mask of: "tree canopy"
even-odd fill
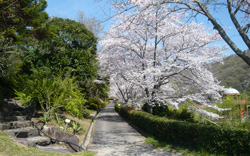
[[[133,6],[139,6],[146,7],[152,5],[167,5],[171,6],[171,12],[181,12],[188,13],[190,18],[186,18],[189,20],[193,17],[195,17],[200,14],[206,17],[211,23],[214,27],[213,28],[218,31],[218,32],[223,39],[234,52],[250,66],[250,57],[246,55],[246,51],[250,48],[249,30],[250,26],[249,20],[250,10],[250,2],[247,0],[226,0],[228,1],[220,0],[163,0],[149,0],[145,1],[141,0],[115,0],[117,8],[122,12],[127,10]],[[232,41],[228,34],[226,32],[227,28],[223,28],[222,24],[218,21],[222,18],[226,18],[224,16],[216,17],[213,13],[214,10],[218,10],[220,13],[221,7],[227,11],[233,24],[233,29],[235,29],[238,33],[242,39],[244,44],[249,48],[247,49],[240,49],[239,45]]]
[[[0,32],[4,32],[4,36],[8,38],[17,39],[17,35],[19,35],[27,32],[37,28],[43,24],[48,18],[48,14],[45,11],[46,6],[47,8],[47,4],[46,0],[38,0],[40,1],[34,0],[1,0],[0,3]]]
[[[102,48],[99,58],[100,64],[105,74],[110,74],[111,91],[110,94],[117,97],[125,102],[130,102],[134,105],[140,105],[146,102],[152,106],[159,102],[164,104],[168,103],[177,107],[181,103],[190,100],[200,104],[210,105],[210,100],[219,100],[220,96],[219,92],[222,88],[212,74],[206,69],[206,65],[210,62],[217,61],[221,61],[223,46],[211,45],[215,40],[221,40],[220,36],[215,32],[211,31],[205,29],[204,25],[196,23],[185,23],[181,22],[185,15],[178,13],[169,14],[170,8],[166,6],[150,6],[146,7],[137,7],[133,12],[120,14],[117,21],[100,43]]]
[[[0,72],[1,70],[0,77],[2,78],[11,74],[16,73],[21,65],[20,55],[23,44],[19,42],[27,42],[31,41],[30,37],[31,38],[37,37],[36,33],[40,28],[48,19],[48,15],[45,11],[47,4],[46,0],[39,0],[41,1],[33,0],[1,0],[0,3],[0,43],[1,41],[0,48]]]
[[[73,20],[67,19],[58,18],[54,18],[47,23],[46,27],[51,28],[51,35],[45,39],[36,44],[33,48],[29,48],[29,50],[24,54],[25,68],[30,69],[31,65],[33,64],[38,67],[46,67],[50,69],[53,74],[57,73],[61,70],[71,70],[74,75],[80,78],[91,78],[96,76],[97,70],[97,66],[95,58],[96,54],[96,39],[92,32],[86,29],[84,25]]]

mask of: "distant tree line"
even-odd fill
[[[249,91],[250,89],[250,67],[241,59],[235,55],[231,55],[225,58],[224,59],[224,64],[218,63],[213,64],[211,70],[216,78],[221,82],[220,84],[226,87],[231,87],[235,88],[240,91]],[[247,55],[250,56],[250,51],[248,51]]]

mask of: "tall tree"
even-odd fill
[[[79,81],[84,81],[90,78],[90,79],[94,78],[97,74],[96,46],[97,42],[95,37],[92,32],[86,29],[86,27],[82,24],[73,20],[67,19],[58,18],[54,18],[49,22],[48,22],[46,27],[51,29],[50,34],[43,40],[34,45],[32,48],[28,47],[28,50],[24,53],[24,57],[25,65],[23,71],[29,72],[33,64],[37,68],[43,68],[45,67],[51,69],[51,74],[56,75],[61,70],[65,71],[69,70],[77,77]]]
[[[93,18],[86,17],[83,11],[78,11],[77,16],[77,21],[85,25],[86,28],[90,31],[97,37],[99,37],[101,33],[102,33],[104,28],[101,24],[100,21],[97,20],[96,17],[91,17]]]
[[[1,0],[0,3],[0,23],[1,27],[0,28],[0,32],[4,32],[4,36],[10,38],[15,39],[13,40],[17,39],[17,35],[19,35],[27,31],[32,31],[30,30],[35,29],[40,26],[48,19],[48,15],[45,11],[46,6],[47,8],[47,4],[46,0],[38,0],[40,1],[34,0]]]
[[[1,41],[0,50],[0,75],[1,79],[4,76],[9,75],[14,72],[14,73],[18,71],[17,67],[21,65],[21,61],[18,54],[22,46],[18,46],[18,42],[23,41],[24,37],[31,36],[35,35],[35,33],[44,22],[48,19],[48,15],[45,11],[47,4],[46,0],[1,0],[0,3],[0,43]]]
[[[211,23],[218,32],[223,39],[234,52],[250,66],[250,57],[246,55],[246,51],[250,48],[249,30],[250,26],[250,4],[249,0],[225,0],[227,1],[221,0],[156,0],[149,0],[145,1],[137,0],[132,0],[122,1],[118,0],[116,2],[119,9],[127,10],[123,7],[129,5],[143,6],[158,5],[162,5],[169,4],[172,8],[172,12],[181,12],[179,11],[189,12],[191,17],[195,17],[199,14],[204,15]],[[229,15],[235,29],[243,40],[244,44],[249,48],[244,50],[239,47],[236,43],[232,41],[228,34],[226,32],[226,28],[223,28],[219,20],[226,17],[222,16],[218,17],[213,16],[213,12],[217,7],[222,7],[226,10]],[[221,11],[221,8],[217,9]]]
[[[116,17],[119,19],[100,43],[102,46],[102,50],[99,56],[99,61],[104,72],[111,75],[111,85],[113,96],[119,95],[127,103],[129,99],[135,104],[142,104],[144,100],[152,106],[159,102],[172,104],[177,107],[182,102],[189,100],[206,105],[210,104],[209,100],[220,100],[219,92],[222,88],[210,72],[205,68],[208,62],[221,61],[223,47],[216,45],[210,45],[215,41],[221,39],[217,33],[205,30],[204,25],[192,22],[191,24],[180,22],[186,17],[182,14],[178,13],[169,14],[170,8],[163,6],[150,6],[146,7],[138,7],[133,12],[121,14]]]

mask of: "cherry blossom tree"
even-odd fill
[[[196,17],[198,15],[202,15],[206,17],[211,23],[218,32],[222,38],[235,53],[241,58],[250,66],[250,57],[246,54],[248,49],[250,49],[250,40],[249,36],[250,20],[249,15],[250,17],[250,0],[113,0],[117,7],[121,12],[128,10],[131,6],[142,6],[144,7],[152,5],[164,5],[166,4],[172,7],[172,12],[181,12],[179,11],[189,12],[189,18]],[[244,44],[249,48],[247,49],[241,49],[230,37],[226,32],[227,27],[225,29],[220,22],[224,16],[215,16],[214,11],[221,12],[221,10],[226,10],[233,24],[232,29],[236,30],[242,39]]]
[[[152,6],[140,7],[135,8],[133,12],[120,14],[116,17],[118,20],[108,32],[106,36],[99,42],[102,47],[99,57],[103,77],[107,73],[111,78],[111,96],[115,96],[122,99],[125,103],[130,102],[134,105],[141,105],[146,102],[153,107],[157,103],[170,104],[178,108],[178,105],[188,100],[190,100],[196,103],[206,105],[213,107],[210,102],[220,100],[220,96],[219,91],[223,90],[219,83],[207,69],[208,63],[216,61],[222,61],[224,47],[212,43],[221,39],[216,31],[206,30],[204,25],[192,22],[190,23],[183,23],[182,20],[186,18],[186,14],[174,12],[170,13],[170,8],[164,5]]]

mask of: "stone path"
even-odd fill
[[[98,151],[97,156],[126,156],[124,155],[133,156],[159,156],[178,155],[182,155],[179,153],[171,152],[164,150],[160,149],[156,149],[150,145],[144,143],[146,138],[144,137],[129,125],[115,112],[114,108],[114,104],[110,104],[105,107],[98,115],[95,124],[91,142],[86,150],[94,151]]]

